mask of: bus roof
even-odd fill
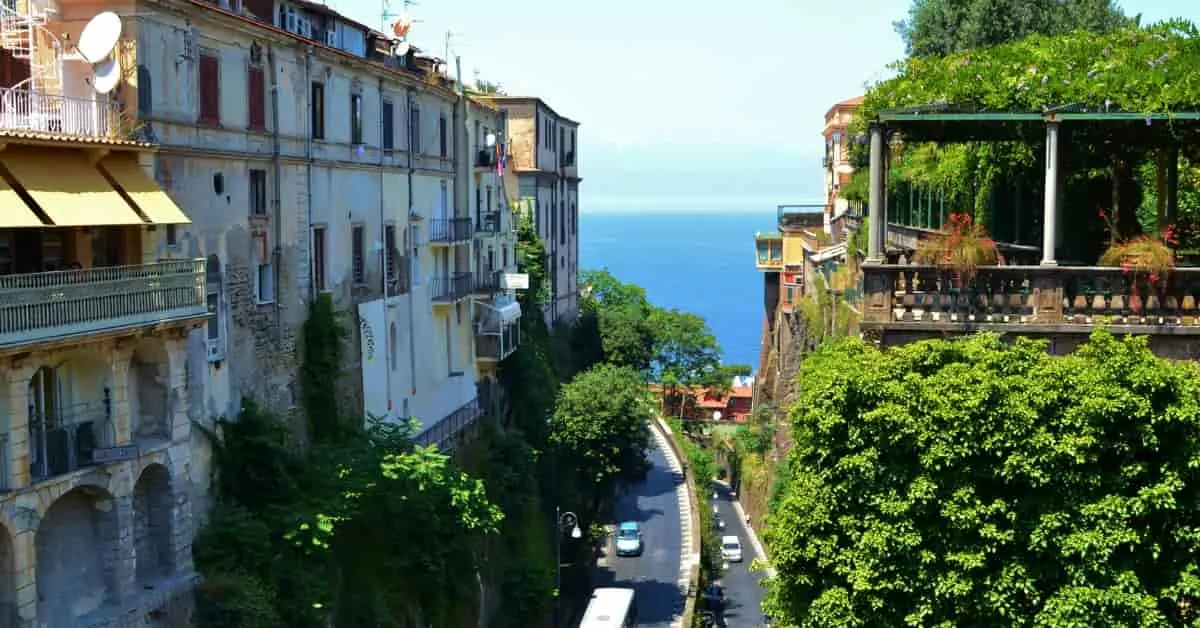
[[[630,588],[602,587],[594,590],[580,628],[599,628],[618,627],[622,626],[629,608],[634,598],[634,590]]]

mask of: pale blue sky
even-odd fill
[[[701,0],[420,0],[408,10],[417,20],[410,37],[419,46],[442,57],[446,30],[451,31],[450,56],[461,55],[464,78],[472,81],[475,75],[500,84],[512,95],[539,95],[561,114],[581,122],[579,168],[584,179],[581,211],[604,208],[732,210],[770,207],[778,203],[820,199],[823,115],[833,103],[862,93],[865,84],[883,77],[888,63],[902,56],[902,45],[891,24],[906,15],[909,0],[858,0],[854,2],[803,0],[747,0],[725,3]],[[1127,13],[1141,13],[1145,22],[1180,16],[1200,23],[1200,3],[1195,0],[1123,0]],[[381,25],[382,0],[326,0],[331,7],[371,26]],[[393,0],[391,11],[401,13],[401,0]]]

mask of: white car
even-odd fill
[[[722,557],[724,561],[736,563],[743,561],[742,548],[739,538],[733,535],[722,536],[721,542],[722,548]]]

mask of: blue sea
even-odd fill
[[[608,269],[618,280],[643,286],[654,305],[692,312],[706,318],[724,351],[724,363],[757,365],[763,312],[762,275],[754,265],[754,234],[758,231],[772,231],[776,222],[775,207],[742,210],[685,212],[676,210],[642,211],[596,209],[582,212],[579,219],[580,269]]]

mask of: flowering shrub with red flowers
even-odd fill
[[[994,240],[990,238],[983,226],[975,223],[969,213],[950,213],[947,222],[940,231],[919,241],[914,256],[914,261],[919,264],[947,267],[956,271],[961,282],[969,281],[976,273],[979,266],[989,266],[998,264],[1002,260]]]
[[[1101,256],[1099,262],[1101,266],[1118,266],[1128,273],[1136,275],[1146,275],[1152,284],[1156,284],[1168,274],[1176,265],[1175,248],[1180,244],[1176,225],[1167,225],[1161,233],[1140,236],[1124,239],[1118,237],[1112,217],[1104,210],[1100,210],[1099,217],[1105,221],[1110,233],[1110,246]]]

